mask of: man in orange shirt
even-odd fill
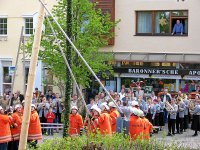
[[[133,141],[138,139],[142,139],[142,135],[144,131],[144,125],[140,117],[138,117],[139,112],[138,110],[140,109],[135,108],[131,108],[130,112],[131,110],[130,125],[130,129],[129,129],[131,140],[133,140]]]
[[[150,133],[152,133],[153,127],[153,126],[149,121],[147,118],[145,118],[144,112],[141,110],[139,110],[139,117],[141,118],[144,125],[143,138],[144,139],[146,140],[150,140]]]
[[[31,113],[29,126],[28,135],[28,143],[29,141],[32,147],[36,148],[37,142],[37,141],[42,139],[42,133],[41,129],[40,120],[38,114],[36,110],[36,107],[33,103],[31,106]]]
[[[119,116],[120,118],[120,114],[116,108],[117,106],[113,103],[115,102],[110,102],[109,104],[110,110],[110,112],[111,122],[112,120],[111,125],[112,129],[112,133],[116,133],[116,121]]]
[[[106,112],[102,112],[101,114],[101,109],[96,106],[96,107],[93,108],[94,112],[94,115],[97,120],[99,127],[101,135],[112,135],[111,123],[111,119],[109,114]]]
[[[72,106],[71,111],[71,113],[69,117],[69,123],[70,121],[69,126],[69,135],[71,136],[75,136],[80,135],[82,130],[83,130],[83,123],[82,116],[78,114],[78,110],[77,106]]]
[[[11,132],[13,140],[12,143],[15,149],[18,150],[19,142],[20,135],[22,122],[22,116],[23,118],[22,111],[22,106],[21,104],[17,104],[15,107],[15,111],[12,115],[13,120],[12,121],[11,123],[13,128],[11,128]]]
[[[1,127],[0,136],[0,150],[7,150],[7,143],[11,141],[12,140],[11,137],[10,124],[10,120],[12,120],[12,117],[7,115],[4,115],[4,111],[2,107],[0,105],[0,129]]]

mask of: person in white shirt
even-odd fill
[[[123,97],[124,99],[125,95],[125,89],[121,89],[121,90],[120,94],[119,92],[120,99],[121,101]]]

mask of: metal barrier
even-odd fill
[[[44,129],[63,129],[64,125],[65,124],[55,123],[39,123],[41,124],[41,128]]]

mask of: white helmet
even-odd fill
[[[97,111],[100,115],[101,114],[101,110],[96,104],[93,108],[93,110]]]
[[[109,101],[109,106],[112,107],[116,108],[117,107],[115,103],[111,101],[110,103]]]
[[[3,109],[1,105],[0,108],[1,111]]]
[[[131,105],[134,106],[139,106],[138,102],[136,101],[132,101]]]
[[[15,107],[15,110],[17,110],[17,109],[22,107],[22,105],[21,104],[17,104]]]
[[[143,111],[139,109],[138,110],[138,117],[144,117],[145,116]]]
[[[24,101],[23,99],[22,104],[25,103],[25,99]]]
[[[137,117],[139,113],[138,109],[139,111],[139,109],[132,107],[134,108],[130,108],[130,110],[131,114],[135,114]]]
[[[71,110],[74,109],[78,110],[77,106],[73,106],[72,105]]]
[[[31,107],[34,107],[36,110],[36,106],[33,104],[31,104]]]
[[[95,104],[91,107],[91,110],[95,108],[95,107],[99,107]]]
[[[105,102],[101,104],[101,110],[103,106],[107,109],[105,110],[109,110],[109,108],[106,102]]]

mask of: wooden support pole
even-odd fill
[[[28,81],[26,94],[25,99],[25,105],[23,119],[21,131],[20,137],[19,150],[26,150],[27,143],[28,131],[30,119],[31,110],[31,106],[33,94],[34,85],[35,83],[36,69],[38,58],[38,57],[40,46],[42,31],[42,27],[45,13],[43,5],[41,4],[39,12],[37,26],[35,30],[35,34],[32,49],[32,53],[31,57],[30,68],[28,77]]]

